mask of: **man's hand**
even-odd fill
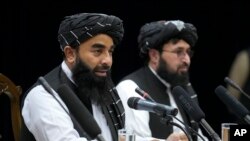
[[[178,132],[180,133],[173,132],[175,133],[170,134],[170,136],[167,136],[169,137],[165,140],[168,141],[188,141],[188,137],[186,136],[184,132]]]

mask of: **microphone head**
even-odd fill
[[[137,106],[138,102],[140,99],[141,98],[135,97],[130,97],[127,102],[128,106],[131,108],[135,109]]]
[[[182,107],[187,113],[187,114],[197,122],[200,122],[201,120],[201,119],[205,118],[205,114],[204,113],[196,103],[189,97],[187,92],[180,86],[177,86],[173,88],[172,93],[177,97],[180,102]]]
[[[155,102],[155,100],[147,93],[143,90],[138,87],[135,89],[135,93],[136,92],[141,96],[147,100],[152,101],[150,102]]]
[[[220,85],[221,86],[218,86],[215,90],[215,92],[216,94],[225,105],[232,110],[235,115],[241,119],[242,119],[247,115],[249,114],[249,111],[234,97],[228,92],[226,88]]]
[[[59,85],[58,91],[57,89],[59,95],[64,102],[68,108],[70,112],[75,118],[82,127],[91,138],[94,139],[100,134],[101,134],[101,130],[91,113],[88,110],[83,104],[73,91],[68,85],[64,84],[63,83],[60,87]]]

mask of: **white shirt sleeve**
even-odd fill
[[[52,95],[47,92],[41,85],[37,85],[39,86],[34,87],[28,94],[25,100],[24,105],[22,109],[22,115],[25,123],[28,129],[34,136],[36,140],[37,141],[66,141],[64,140],[71,141],[87,141],[87,139],[85,138],[81,138],[78,133],[74,128],[73,124],[70,117],[69,116],[52,96]],[[56,93],[56,96],[66,109],[68,110],[64,103],[62,101]]]
[[[154,139],[151,134],[151,131],[149,125],[149,112],[140,110],[135,110],[128,107],[127,102],[128,98],[133,97],[138,97],[142,98],[140,95],[135,92],[135,88],[139,87],[138,86],[137,84],[130,80],[127,80],[120,82],[116,87],[117,90],[124,107],[125,111],[125,128],[134,131],[136,135],[136,140],[139,141],[148,141]]]

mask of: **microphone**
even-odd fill
[[[246,97],[249,99],[250,99],[250,96],[241,89],[239,85],[238,85],[231,79],[227,77],[225,77],[224,81],[231,86],[236,89],[240,92]]]
[[[81,136],[83,136],[81,135],[88,137],[86,138],[90,138],[82,128],[79,123],[72,114],[68,112],[61,102],[60,103],[59,99],[57,99],[53,90],[53,89],[43,77],[39,77],[38,80],[38,81],[44,88],[48,93],[52,95],[52,96],[58,103],[67,114],[69,115],[73,122],[76,130],[78,131]]]
[[[152,102],[156,102],[150,95],[138,87],[135,89],[136,92],[147,100],[151,101]],[[203,140],[205,139],[196,132],[198,131],[193,130],[190,126],[179,120],[178,118],[174,117],[172,118],[174,118],[186,127],[188,127],[190,131],[197,135]],[[192,137],[187,133],[185,129],[183,129],[183,127],[176,123],[170,121],[169,124],[173,124],[171,125],[176,126],[179,128],[184,131],[184,132],[187,136],[190,141],[192,141]],[[191,83],[188,84],[191,84],[187,86],[190,86],[192,89]],[[193,120],[190,122],[194,122]]]
[[[101,133],[101,129],[100,128],[96,122],[94,118],[90,113],[86,107],[84,106],[80,100],[69,86],[65,84],[63,84],[58,88],[58,92],[60,96],[68,108],[72,115],[76,118],[80,125],[84,128],[87,133],[92,139],[96,139],[99,141],[105,141]]]
[[[179,109],[175,108],[165,105],[154,102],[152,102],[138,98],[139,97],[130,97],[127,102],[128,106],[131,108],[138,110],[144,110],[150,112],[158,114],[156,115],[165,116],[169,115],[173,116],[176,116],[178,112],[178,110]]]
[[[219,136],[211,127],[206,121],[205,119],[205,115],[204,113],[196,103],[189,97],[187,92],[181,87],[180,86],[176,86],[175,88],[174,86],[172,93],[177,97],[181,104],[181,105],[183,108],[189,115],[191,117],[197,122],[199,122],[204,128],[213,140],[217,141],[221,141],[221,140]]]
[[[250,119],[249,112],[246,107],[245,107],[234,97],[228,92],[226,88],[220,85],[221,86],[218,86],[215,90],[216,95],[217,95],[224,104],[228,107],[230,107],[234,113],[238,118],[243,119],[246,123],[250,124]]]
[[[136,92],[140,95],[147,100],[152,101],[150,102],[155,102],[155,100],[147,93],[138,87],[135,89],[135,93]]]
[[[39,83],[43,86],[45,90],[53,96],[53,97],[59,104],[63,109],[71,118],[76,127],[74,128],[78,129],[79,134],[83,134],[84,135],[88,137],[86,138],[95,138],[99,141],[104,141],[106,140],[102,137],[100,128],[99,127],[93,117],[89,112],[87,109],[76,96],[72,90],[66,85],[65,84],[61,85],[58,89],[58,92],[60,96],[68,108],[71,113],[68,112],[59,100],[55,97],[55,92],[54,94],[53,89],[49,84],[43,77],[39,77],[38,80]],[[88,135],[83,131],[82,126],[86,127],[85,130],[86,131]],[[76,109],[80,109],[82,110],[81,113],[83,114],[79,114],[79,110],[78,112]],[[90,125],[86,124],[89,123]],[[88,117],[88,119],[85,118]],[[90,126],[91,124],[91,128]]]

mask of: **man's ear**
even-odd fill
[[[158,64],[158,63],[160,59],[160,52],[158,50],[154,49],[149,49],[149,53],[148,51],[149,54],[150,62],[154,64]]]
[[[69,46],[67,46],[65,47],[64,48],[65,59],[68,63],[73,64],[75,62],[77,54],[76,56],[76,50]]]

